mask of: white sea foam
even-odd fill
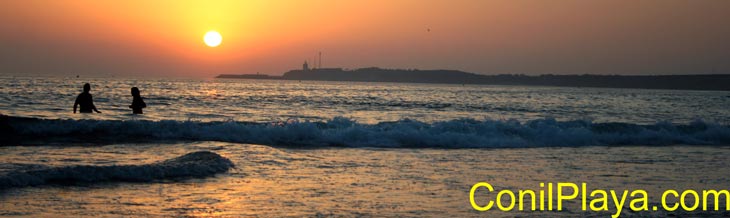
[[[204,151],[191,153],[175,158],[151,164],[139,165],[123,165],[101,166],[83,165],[56,167],[52,167],[41,165],[18,165],[17,169],[0,173],[0,189],[31,186],[48,184],[85,183],[90,183],[112,181],[145,182],[162,179],[170,179],[184,177],[204,177],[219,173],[225,172],[230,168],[234,166],[230,160],[215,153]]]
[[[566,121],[557,121],[553,119],[540,119],[527,122],[465,119],[428,123],[410,120],[372,124],[362,124],[346,118],[338,117],[326,122],[300,122],[266,123],[173,121],[138,121],[60,120],[22,119],[10,117],[7,122],[17,143],[36,140],[45,141],[88,141],[106,143],[133,141],[154,141],[169,140],[192,141],[217,141],[274,145],[299,146],[398,147],[472,148],[537,147],[555,146],[670,145],[680,144],[695,145],[723,145],[730,144],[730,126],[700,121],[696,121],[686,124],[674,124],[663,122],[650,125],[642,125],[626,123],[594,123],[586,120]]]

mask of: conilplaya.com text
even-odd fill
[[[496,190],[489,182],[478,182],[470,188],[469,198],[472,208],[478,211],[499,210],[504,211],[523,210],[542,211],[562,211],[564,202],[579,201],[582,211],[613,211],[612,218],[618,218],[624,208],[637,212],[644,211],[656,211],[660,210],[671,211],[679,210],[690,211],[700,210],[705,211],[730,211],[730,190],[666,190],[661,194],[660,205],[650,206],[648,192],[640,189],[634,190],[613,190],[589,189],[586,183],[577,184],[568,182],[548,183],[540,183],[537,190],[526,189],[522,190]]]

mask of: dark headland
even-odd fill
[[[549,74],[534,76],[518,74],[483,75],[454,70],[421,70],[385,69],[372,67],[352,70],[345,70],[341,68],[331,68],[291,70],[280,76],[272,76],[261,74],[244,74],[240,75],[224,74],[217,76],[217,78],[250,79],[306,80],[335,81],[380,82],[425,83],[466,84],[509,85],[583,87],[620,88],[661,89],[696,90],[730,90],[730,74],[680,75],[593,75],[586,74],[580,75],[555,75]]]

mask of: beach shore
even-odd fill
[[[552,216],[577,217],[609,217],[616,212],[613,205],[605,212],[581,211],[579,200],[565,201],[563,211],[503,211],[495,209],[479,213],[470,206],[469,190],[476,182],[489,182],[497,190],[540,189],[539,184],[563,182],[586,183],[589,189],[646,190],[649,194],[649,205],[659,205],[661,192],[668,189],[685,190],[726,189],[730,181],[723,169],[730,168],[730,146],[671,146],[575,147],[496,149],[418,149],[340,148],[296,149],[260,145],[214,142],[198,142],[177,144],[123,144],[100,146],[13,146],[0,148],[0,159],[5,160],[1,173],[22,165],[42,163],[49,166],[84,165],[114,165],[151,163],[195,151],[210,150],[232,160],[237,168],[213,177],[138,183],[112,182],[77,184],[49,184],[33,187],[5,189],[0,196],[0,216],[11,217],[66,216],[98,216],[105,217],[128,216],[202,216],[235,217],[245,216],[344,217],[358,216],[371,217],[538,217]],[[728,212],[683,212],[647,211],[633,212],[624,207],[621,217],[663,217],[672,215],[723,216]],[[496,194],[483,189],[476,197],[481,203],[494,198]]]

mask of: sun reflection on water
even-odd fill
[[[536,214],[517,211],[507,213],[496,211],[477,213],[468,205],[468,188],[478,181],[487,180],[497,188],[513,187],[539,189],[538,183],[548,181],[589,182],[590,186],[609,189],[637,187],[617,187],[617,184],[633,184],[637,181],[643,181],[641,187],[651,193],[658,193],[666,187],[681,187],[689,189],[723,188],[729,181],[724,173],[713,169],[730,167],[730,162],[726,157],[730,151],[727,147],[605,147],[498,149],[383,149],[367,148],[293,149],[254,145],[208,142],[181,144],[150,144],[95,146],[71,146],[40,149],[36,147],[0,147],[0,158],[12,163],[22,161],[53,163],[57,165],[88,164],[104,159],[110,164],[146,163],[198,150],[211,150],[234,161],[236,168],[213,177],[163,181],[148,183],[99,183],[74,186],[42,186],[8,190],[0,203],[1,214],[25,214],[29,216],[56,216],[60,214],[82,216],[183,217],[303,217],[360,215],[364,216],[395,217],[451,216],[460,217],[482,216],[497,217],[531,217]],[[602,217],[606,214],[581,213],[579,203],[567,203],[569,210],[559,213],[543,212],[538,216]],[[666,160],[672,160],[672,164],[646,164]],[[19,154],[34,152],[32,157],[19,158]],[[645,160],[648,162],[632,164],[631,160]],[[99,157],[86,159],[90,154],[99,154]],[[618,174],[630,176],[601,176],[607,174]],[[115,152],[115,159],[104,155]],[[711,162],[696,161],[704,159],[718,160]],[[658,195],[649,199],[659,199]]]

